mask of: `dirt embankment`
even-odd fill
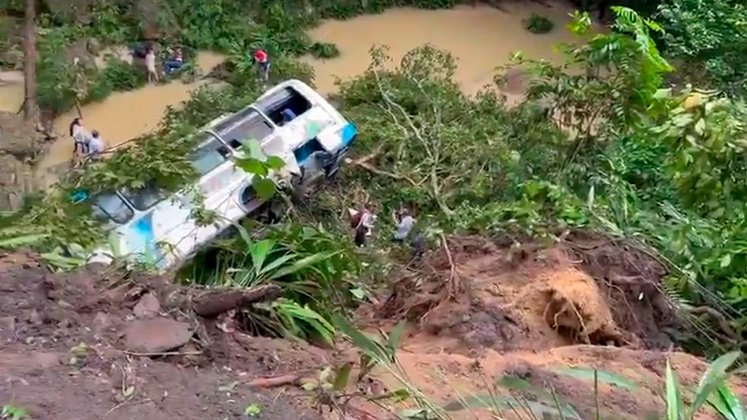
[[[458,238],[449,240],[450,256],[441,251],[431,259],[432,273],[429,280],[420,273],[408,272],[392,285],[393,292],[367,316],[372,324],[390,323],[404,318],[412,321],[396,356],[414,384],[441,404],[474,395],[487,397],[491,388],[500,394],[506,392],[492,385],[503,376],[518,376],[544,389],[554,389],[559,397],[573,404],[584,418],[594,418],[593,381],[576,379],[559,373],[559,369],[574,367],[597,369],[624,377],[637,384],[635,391],[604,384],[599,389],[602,413],[615,418],[640,419],[652,414],[662,415],[665,367],[668,356],[683,386],[694,390],[707,365],[702,359],[678,351],[668,334],[684,327],[659,286],[666,269],[649,255],[624,244],[613,244],[605,239],[570,235],[560,244],[549,247],[525,246],[519,249],[498,246],[480,238]],[[738,377],[733,384],[738,395],[747,396],[747,380]],[[454,412],[454,418],[475,418],[475,412]],[[393,387],[397,383],[383,373],[384,383]],[[512,418],[511,409],[502,414]]]
[[[475,238],[450,238],[448,256],[442,249],[434,250],[421,268],[400,273],[377,304],[359,309],[361,325],[385,329],[402,319],[411,320],[396,355],[412,382],[437,403],[448,403],[460,396],[484,395],[492,382],[505,375],[517,375],[539,386],[551,387],[586,418],[594,418],[593,383],[556,373],[560,367],[587,367],[618,374],[638,384],[634,391],[602,384],[599,398],[603,412],[625,418],[641,418],[664,410],[661,393],[667,356],[684,386],[695,387],[707,363],[693,356],[675,351],[666,330],[679,327],[674,313],[657,287],[665,269],[643,253],[591,238],[568,238],[559,246],[512,249]],[[34,419],[238,419],[252,403],[263,406],[261,419],[340,418],[337,411],[322,415],[311,408],[321,400],[297,388],[301,378],[316,378],[324,368],[358,360],[357,351],[344,344],[328,350],[284,340],[250,336],[242,331],[231,308],[258,299],[241,293],[225,294],[214,300],[215,292],[173,285],[168,278],[145,278],[116,271],[91,268],[64,275],[51,274],[31,255],[13,254],[0,257],[0,402],[29,408]],[[368,396],[402,387],[385,372],[375,368],[372,377],[348,392]],[[390,419],[394,416],[356,397],[347,407],[346,420]],[[733,384],[738,395],[747,395],[747,380],[736,378]],[[268,387],[267,377],[288,388]],[[475,418],[472,413],[455,413],[454,418]],[[267,288],[262,295],[267,300],[276,292]]]
[[[8,404],[29,409],[33,419],[65,420],[136,419],[239,419],[250,404],[262,406],[262,419],[319,419],[305,401],[282,393],[251,389],[247,384],[256,378],[281,373],[322,369],[327,362],[325,354],[307,351],[290,342],[252,337],[230,330],[217,319],[197,318],[184,304],[194,290],[181,289],[162,279],[130,278],[123,274],[84,270],[67,275],[53,275],[38,264],[34,257],[14,254],[0,259],[0,405]]]

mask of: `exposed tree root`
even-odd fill
[[[282,292],[280,287],[276,285],[265,285],[245,290],[211,290],[192,298],[192,308],[197,315],[208,318],[213,317],[237,308],[244,307],[257,302],[274,300],[281,296]]]

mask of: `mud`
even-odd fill
[[[0,258],[0,401],[29,409],[33,419],[65,420],[70,419],[207,419],[240,418],[246,406],[256,403],[263,407],[262,419],[316,419],[320,416],[309,408],[306,399],[291,392],[253,391],[246,386],[247,382],[258,377],[295,371],[301,365],[308,369],[322,369],[323,359],[313,353],[297,348],[282,340],[257,340],[239,333],[223,334],[219,337],[225,353],[206,351],[210,345],[200,340],[200,333],[190,334],[187,344],[161,356],[145,357],[128,350],[124,334],[137,323],[132,309],[148,289],[160,297],[162,292],[174,293],[166,280],[130,278],[126,275],[85,270],[62,276],[51,274],[32,255],[14,254]],[[198,329],[202,324],[165,303],[156,319],[170,325],[181,322]]]
[[[664,368],[668,356],[685,386],[695,387],[707,364],[694,356],[679,352],[666,332],[683,328],[659,287],[666,268],[654,258],[630,244],[613,242],[606,238],[577,233],[565,236],[562,243],[546,247],[531,243],[518,249],[473,237],[449,239],[450,259],[441,248],[433,251],[425,266],[416,272],[404,272],[391,286],[392,294],[374,309],[367,308],[368,324],[392,324],[401,319],[410,320],[409,327],[397,354],[400,363],[414,385],[439,403],[448,403],[472,395],[485,395],[493,383],[505,375],[518,376],[546,389],[554,389],[558,395],[575,406],[584,418],[594,418],[593,383],[558,374],[558,369],[569,367],[595,368],[627,378],[639,386],[634,391],[605,385],[600,388],[601,411],[616,418],[644,418],[652,413],[663,413]],[[747,382],[743,378],[733,381],[738,395],[747,395]],[[396,387],[398,382],[382,370],[379,374],[387,387]],[[456,418],[475,418],[475,410],[453,413]],[[494,393],[505,394],[504,390],[495,388]],[[487,412],[477,418],[490,418]]]

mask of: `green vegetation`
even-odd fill
[[[548,33],[552,31],[554,27],[554,23],[549,19],[543,16],[533,13],[528,19],[524,20],[524,27],[529,31],[536,34],[544,34]]]
[[[310,52],[314,57],[322,59],[329,59],[337,57],[340,55],[340,52],[335,44],[324,42],[314,42],[310,48]]]

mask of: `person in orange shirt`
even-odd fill
[[[271,64],[268,55],[266,51],[262,49],[257,49],[254,54],[254,60],[258,67],[259,76],[261,81],[268,81],[269,77],[269,72]]]

